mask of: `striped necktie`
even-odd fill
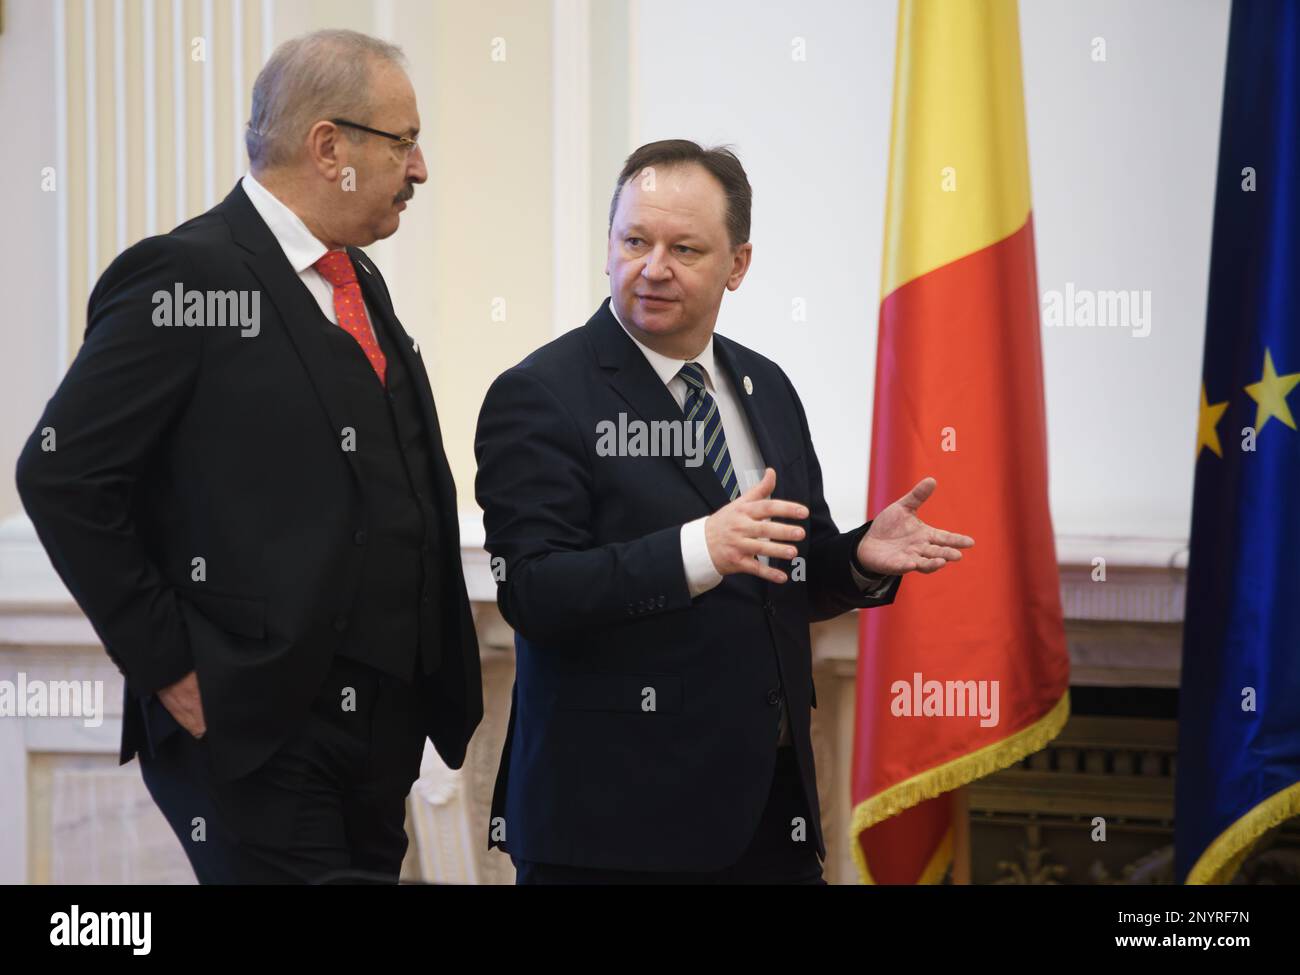
[[[682,408],[688,423],[702,424],[698,429],[703,439],[705,455],[724,490],[732,501],[739,496],[740,490],[727,445],[721,417],[716,400],[706,389],[703,368],[695,362],[685,363],[678,374],[687,384],[687,395]]]

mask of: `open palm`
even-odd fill
[[[972,547],[975,541],[968,536],[931,527],[918,517],[917,511],[936,489],[937,482],[932,476],[923,479],[906,495],[879,513],[858,545],[857,558],[862,566],[872,572],[885,575],[899,575],[912,571],[931,573],[963,557],[960,550]]]

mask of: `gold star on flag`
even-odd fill
[[[1204,382],[1201,390],[1196,457],[1199,458],[1202,447],[1208,447],[1213,453],[1222,458],[1222,450],[1216,427],[1219,420],[1228,407],[1228,401],[1214,404],[1208,403]]]
[[[1259,382],[1244,386],[1245,391],[1258,403],[1255,427],[1256,435],[1262,432],[1263,427],[1270,419],[1275,417],[1292,429],[1296,430],[1296,424],[1285,398],[1296,385],[1300,383],[1300,372],[1280,376],[1276,373],[1270,351],[1266,348],[1262,376]]]

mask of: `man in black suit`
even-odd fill
[[[823,843],[809,730],[813,688],[809,624],[854,609],[888,605],[906,571],[934,572],[974,541],[926,526],[915,513],[936,486],[930,477],[865,525],[842,535],[831,521],[804,411],[787,377],[775,363],[713,332],[723,292],[738,288],[750,264],[750,187],[739,160],[730,152],[672,139],[642,147],[626,160],[611,205],[607,265],[612,295],[586,324],[538,350],[493,383],[478,418],[476,494],[485,512],[486,547],[500,566],[498,605],[516,632],[517,673],[509,728],[494,795],[489,840],[512,854],[519,882],[822,882]]]
[[[323,31],[282,44],[256,80],[248,138],[251,171],[218,206],[163,236],[142,240],[113,261],[90,296],[85,342],[19,459],[18,489],[51,559],[126,679],[120,761],[139,755],[144,781],[184,847],[200,882],[396,881],[405,850],[405,798],[419,771],[426,736],[451,768],[459,767],[483,711],[478,651],[460,563],[456,496],[420,351],[398,321],[382,275],[358,248],[393,233],[415,185],[426,180],[414,93],[394,46],[348,31]]]

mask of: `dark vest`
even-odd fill
[[[395,344],[406,339],[391,334],[384,316],[368,304],[367,310],[386,361],[386,386],[382,385],[358,342],[342,328],[319,316],[333,351],[331,381],[345,388],[351,409],[351,426],[356,430],[355,454],[361,474],[364,526],[353,539],[364,548],[363,569],[356,601],[341,620],[346,622],[340,654],[409,682],[415,678],[418,664],[426,675],[437,670],[440,655],[438,621],[440,617],[439,534],[431,451],[421,411],[418,390]]]

